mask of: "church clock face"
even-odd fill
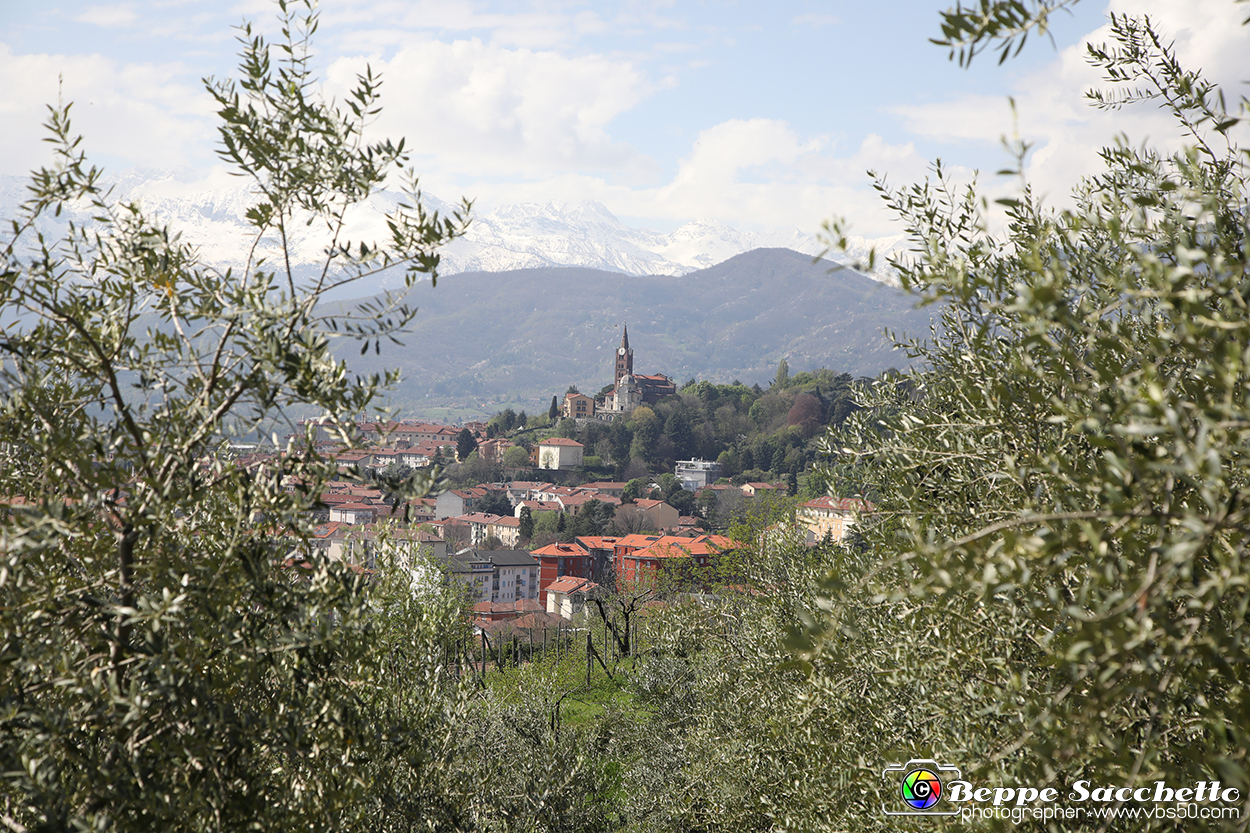
[[[618,354],[622,356],[624,356],[627,350],[623,347],[619,348],[618,349]]]

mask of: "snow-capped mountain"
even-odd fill
[[[713,220],[693,220],[668,233],[626,226],[598,202],[552,202],[510,205],[474,215],[468,233],[442,250],[442,271],[446,274],[470,271],[498,272],[523,268],[581,266],[635,275],[683,275],[724,261],[737,254],[760,248],[786,248],[815,256],[826,248],[814,237],[796,229],[759,232],[742,231]],[[111,181],[114,197],[141,202],[145,209],[179,232],[183,240],[198,247],[205,262],[222,268],[245,262],[253,242],[244,214],[257,199],[244,180],[223,175],[189,182],[171,174],[151,175],[131,171]],[[381,216],[396,205],[400,195],[386,191],[372,196],[367,207],[349,216],[345,236],[353,241],[383,239],[388,235]],[[330,234],[315,224],[297,228],[290,242],[296,266],[309,267],[319,263]],[[849,252],[830,256],[833,260],[850,263],[865,258],[870,247],[876,244],[879,257],[903,246],[901,235],[877,240],[855,239]],[[25,196],[25,181],[17,177],[0,177],[0,218],[13,218]],[[91,211],[84,206],[44,225],[44,234],[57,235],[67,221],[90,222]],[[455,207],[427,194],[426,208],[447,212]],[[278,254],[276,241],[262,241],[255,254],[270,256]],[[873,276],[891,282],[887,270]]]

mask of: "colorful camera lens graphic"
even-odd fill
[[[942,792],[942,784],[936,772],[930,769],[922,768],[909,771],[904,777],[901,784],[901,794],[904,801],[911,807],[917,810],[926,810],[936,805],[940,799]]]

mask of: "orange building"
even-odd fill
[[[736,542],[724,536],[704,535],[693,537],[643,535],[635,534],[618,539],[614,547],[614,564],[617,581],[627,583],[656,579],[662,571],[692,564],[701,568],[709,567],[713,556],[736,549]]]
[[[547,588],[559,578],[570,576],[591,579],[591,558],[589,552],[578,543],[561,543],[557,542],[535,550],[530,553],[539,563],[539,601],[547,610]]]

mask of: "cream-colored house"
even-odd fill
[[[573,440],[562,438],[551,438],[537,443],[538,449],[538,462],[540,468],[554,470],[575,468],[582,465],[584,448],[582,444]]]
[[[336,505],[330,508],[329,515],[329,521],[350,524],[367,524],[373,522],[378,513],[377,506],[354,502]]]
[[[854,525],[859,522],[862,514],[873,510],[873,504],[858,498],[839,498],[827,496],[808,501],[799,506],[796,515],[798,523],[810,530],[819,542],[828,534],[834,542],[843,539]]]
[[[520,521],[518,516],[496,516],[494,520],[487,525],[487,534],[495,537],[507,547],[514,548],[518,546],[520,539]]]
[[[558,615],[567,620],[581,613],[585,608],[587,598],[599,585],[585,578],[574,576],[562,576],[546,587],[547,612]]]
[[[639,498],[632,505],[648,516],[657,530],[665,530],[677,527],[679,520],[679,512],[672,506],[661,500]]]

